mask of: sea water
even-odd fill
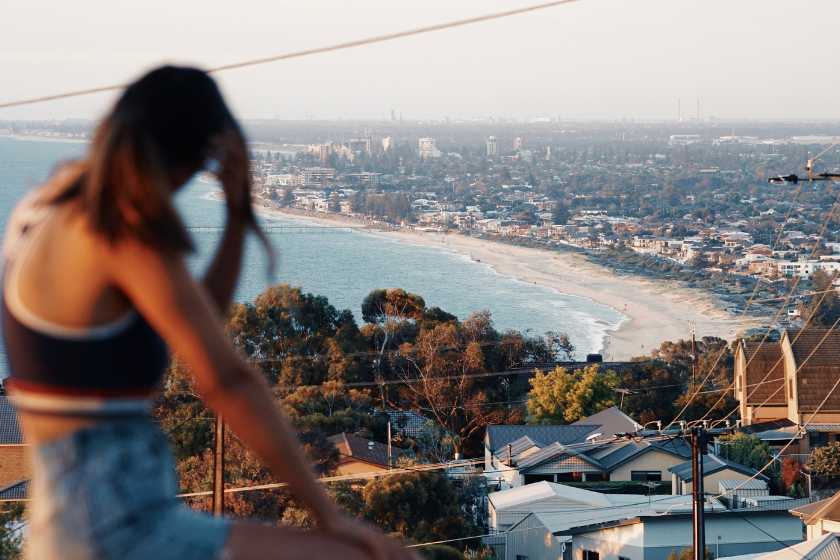
[[[269,285],[286,282],[307,292],[326,296],[338,309],[350,309],[361,325],[361,302],[372,290],[399,287],[423,297],[427,306],[437,306],[463,320],[477,310],[489,309],[497,330],[514,329],[542,337],[547,331],[568,334],[580,358],[600,348],[607,333],[620,327],[628,318],[616,310],[585,298],[563,294],[554,289],[521,281],[513,276],[499,274],[490,266],[443,247],[416,245],[369,233],[279,233],[267,234],[277,254],[277,266],[270,275],[267,254],[255,238],[249,238],[235,300],[250,302]],[[42,182],[60,161],[80,157],[87,149],[87,143],[32,141],[0,136],[0,226],[4,231],[10,209],[26,190]],[[221,226],[225,218],[224,204],[210,196],[220,190],[212,183],[193,180],[177,194],[176,203],[188,226]],[[187,259],[191,269],[198,276],[208,266],[221,233],[193,233],[197,251]],[[309,224],[306,220],[285,219],[260,214],[259,219],[278,226],[297,226]],[[5,376],[5,358],[0,363],[0,376]]]

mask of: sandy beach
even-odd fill
[[[629,318],[618,330],[610,332],[601,350],[605,361],[623,361],[635,356],[647,355],[662,342],[690,338],[689,320],[695,321],[697,337],[718,336],[729,340],[751,326],[749,318],[739,323],[740,318],[715,307],[708,295],[698,290],[632,276],[617,276],[607,269],[588,262],[581,256],[508,245],[457,234],[370,230],[371,234],[389,237],[406,243],[442,247],[470,256],[472,260],[491,265],[497,272],[556,289],[561,293],[588,298],[596,302],[614,308]],[[278,217],[316,222],[324,226],[363,227],[356,222],[285,212],[260,205],[254,209],[260,213]]]

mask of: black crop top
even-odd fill
[[[159,380],[168,362],[168,352],[164,342],[139,313],[133,310],[120,319],[110,324],[88,328],[67,327],[50,322],[32,313],[20,301],[18,289],[18,266],[39,230],[37,226],[50,217],[55,209],[37,204],[37,198],[26,196],[10,217],[3,249],[6,268],[3,288],[2,315],[2,328],[10,376],[5,382],[19,408],[48,412],[82,414],[135,413],[146,409],[151,392]]]

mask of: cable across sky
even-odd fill
[[[554,0],[554,1],[506,11],[483,15],[404,31],[380,35],[326,46],[309,49],[268,57],[219,66],[207,69],[207,73],[213,73],[286,60],[352,48],[463,26],[522,14],[580,1],[581,0]],[[25,105],[116,90],[124,89],[128,84],[117,84],[94,88],[50,95],[36,98],[0,103],[0,109]]]

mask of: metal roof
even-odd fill
[[[609,408],[575,422],[570,426],[585,425],[597,425],[597,432],[604,434],[598,439],[609,439],[617,433],[632,432],[637,429],[642,429],[642,426],[614,406]]]
[[[539,442],[533,440],[527,436],[524,436],[510,443],[511,454],[514,458],[525,451],[534,447],[543,448],[546,446]],[[501,449],[494,453],[495,457],[500,460],[506,460],[508,457],[508,447],[504,445]]]
[[[756,557],[755,560],[840,560],[840,545],[837,534],[833,533],[829,533],[813,540],[808,540],[781,550]]]
[[[840,431],[840,424],[809,424],[804,427],[807,432],[821,432],[836,431]]]
[[[720,487],[726,490],[730,490],[737,487],[744,490],[767,490],[768,488],[767,482],[757,479],[753,479],[746,482],[742,479],[741,480],[735,479],[723,479],[719,481]]]
[[[0,487],[0,500],[28,499],[29,479],[21,479],[12,482]]]
[[[721,458],[713,454],[709,454],[703,458],[703,471],[704,477],[722,470],[729,469],[749,477],[755,476],[755,477],[765,481],[769,481],[769,478],[753,469],[741,464]],[[693,479],[691,460],[667,469],[685,482]]]
[[[601,426],[597,424],[590,425],[575,424],[575,425],[487,425],[486,442],[490,450],[495,452],[508,444],[525,436],[547,445],[555,442],[565,445],[584,437]]]
[[[588,490],[565,485],[543,481],[536,483],[530,484],[489,494],[488,498],[497,511],[525,506],[547,499],[558,497],[581,503],[590,504],[597,507],[609,507],[613,505],[606,495]]]
[[[558,443],[554,443],[533,454],[517,462],[517,466],[521,472],[527,469],[532,468],[561,456],[566,455],[579,459],[589,464],[600,471],[604,471],[602,465],[597,461],[585,455],[584,452],[592,448],[583,446],[577,447],[573,450]]]
[[[656,511],[644,504],[643,506],[612,507],[594,508],[590,510],[561,513],[548,513],[538,512],[532,513],[549,531],[556,535],[563,532],[582,527],[587,527],[603,523],[633,519],[637,517],[657,515]],[[512,530],[517,526],[515,525],[510,529]]]
[[[8,397],[2,396],[0,399],[0,444],[21,444],[25,442],[19,421],[19,415],[16,408]]]

